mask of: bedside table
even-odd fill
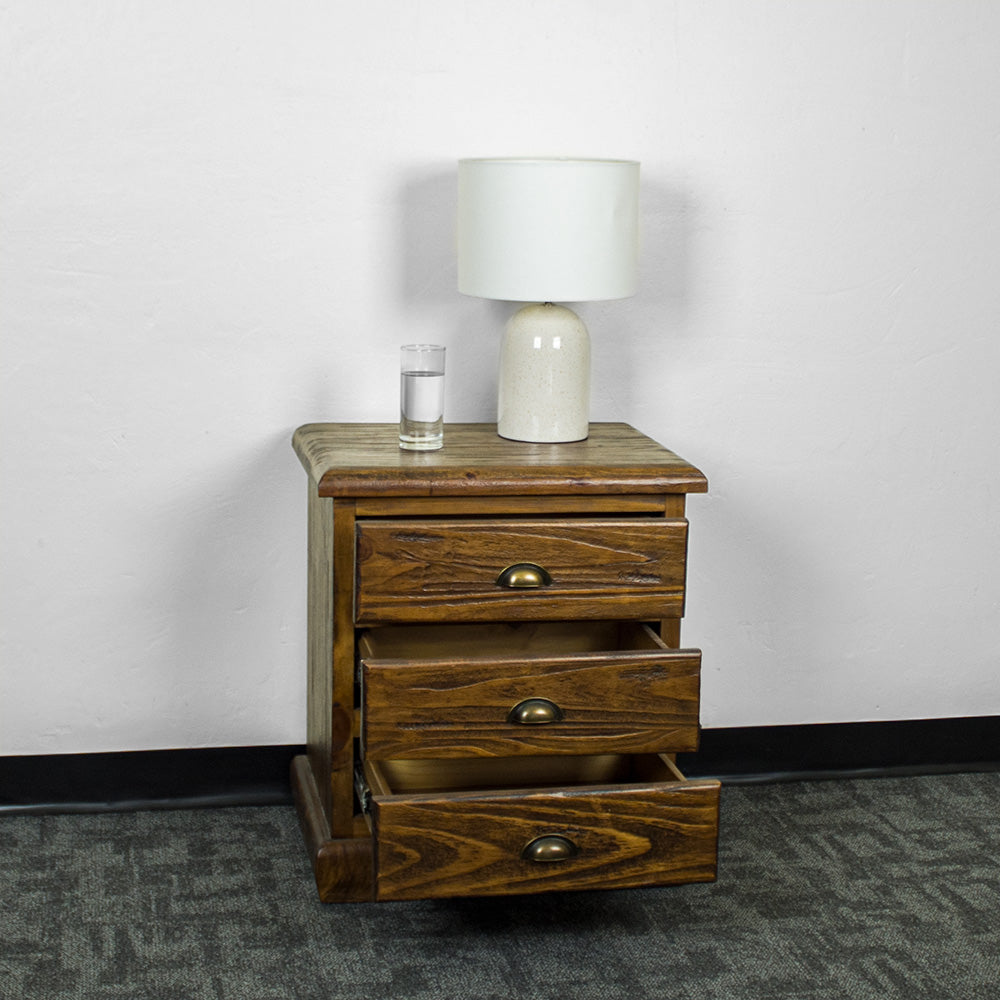
[[[686,494],[708,489],[702,473],[626,424],[592,424],[588,440],[565,444],[529,444],[500,439],[493,424],[448,424],[440,452],[401,452],[396,424],[311,424],[297,429],[292,442],[309,476],[308,752],[293,761],[292,778],[299,818],[322,901],[390,900],[659,885],[713,880],[716,871],[719,783],[683,779],[672,755],[697,749],[700,651],[679,648],[680,619],[684,610],[687,547]]]

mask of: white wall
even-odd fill
[[[691,499],[692,555],[686,640],[705,649],[703,723],[709,727],[1000,713],[1000,601],[997,437],[1000,311],[1000,5],[986,0],[665,3],[661,0],[455,0],[247,3],[14,0],[0,8],[3,638],[0,752],[13,754],[300,742],[304,737],[305,479],[288,444],[293,427],[310,420],[394,420],[397,402],[396,347],[407,340],[436,339],[449,345],[449,419],[492,420],[498,330],[509,307],[457,295],[452,248],[454,160],[463,155],[551,154],[630,156],[643,162],[644,283],[635,299],[580,307],[595,340],[594,419],[627,420],[703,467],[712,493]]]

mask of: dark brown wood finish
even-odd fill
[[[331,832],[333,836],[349,836],[353,830],[354,807],[354,775],[355,691],[355,637],[352,616],[355,565],[354,546],[354,502],[349,499],[336,499],[334,504],[333,561],[334,605],[333,609],[332,726],[330,777],[332,787]]]
[[[496,435],[494,424],[450,424],[445,427],[445,447],[435,452],[406,452],[398,448],[398,427],[394,424],[310,424],[297,429],[292,442],[303,464],[317,482],[321,496],[387,497],[420,496],[626,494],[706,492],[708,484],[703,474],[684,460],[624,423],[592,424],[586,441],[563,444],[536,444],[508,441]]]
[[[364,750],[367,758],[436,758],[554,754],[688,752],[697,749],[700,652],[669,650],[645,625],[561,624],[549,625],[427,627],[373,630],[361,640]],[[512,708],[531,699],[541,699],[559,711],[556,721],[527,724],[509,719]],[[407,659],[391,658],[401,653],[409,654]]]
[[[577,518],[537,520],[358,521],[357,557],[359,580],[355,617],[360,624],[382,622],[595,619],[659,619],[683,614],[687,521],[639,518],[626,520]],[[534,563],[550,572],[552,583],[532,590],[507,590],[496,582],[503,569],[518,563]]]
[[[295,433],[294,445],[309,475],[309,672],[308,755],[293,762],[293,788],[321,899],[328,902],[376,899],[389,898],[659,884],[713,878],[718,785],[684,781],[668,756],[697,741],[699,652],[679,649],[686,566],[685,494],[707,489],[701,472],[625,424],[592,425],[588,441],[565,445],[527,445],[498,438],[492,425],[449,425],[441,452],[400,452],[396,425],[306,425]],[[579,850],[558,863],[521,860],[522,838],[546,834],[576,839]],[[496,582],[499,572],[518,560],[542,564],[549,575],[535,591],[512,591]],[[520,696],[547,699],[562,715],[541,725],[506,720]],[[358,737],[366,744],[361,763],[371,790],[354,793]],[[657,622],[662,639],[641,622]],[[361,651],[363,680],[355,672]]]
[[[630,773],[612,772],[612,785],[505,788],[463,792],[374,794],[372,807],[377,844],[376,898],[382,900],[464,895],[487,895],[595,888],[620,888],[713,880],[716,874],[718,781],[685,781],[667,760],[657,760],[659,780],[643,780]],[[524,849],[539,837],[564,837],[577,852],[564,860],[541,863],[523,858]],[[384,773],[372,782],[383,789],[392,785]],[[366,762],[370,775],[379,769],[378,763]]]
[[[657,494],[639,495],[570,495],[504,496],[492,497],[478,494],[467,498],[447,496],[419,497],[361,497],[356,502],[357,517],[473,516],[480,517],[512,516],[519,517],[586,514],[624,514],[641,513],[662,517],[668,504],[667,517],[684,517],[684,495],[666,496]],[[681,501],[678,509],[673,501]]]
[[[307,752],[313,771],[315,785],[327,828],[332,808],[332,788],[330,777],[333,716],[333,624],[334,614],[333,591],[333,500],[320,497],[311,482],[308,494],[308,639]]]
[[[325,808],[321,802],[314,775],[305,755],[293,759],[291,771],[291,783],[296,802],[300,826],[312,861],[319,898],[325,902],[356,902],[371,901],[374,897],[374,855],[372,838],[366,824],[356,818],[348,835],[332,838]]]

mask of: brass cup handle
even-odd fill
[[[527,562],[510,565],[499,574],[496,582],[498,586],[510,589],[536,589],[552,584],[552,578],[548,571],[536,564]]]
[[[546,835],[537,838],[528,843],[524,848],[521,855],[522,859],[537,863],[548,863],[565,861],[579,854],[579,849],[575,843],[562,835]]]
[[[562,721],[563,713],[559,706],[547,699],[541,698],[529,698],[515,705],[508,714],[507,722],[523,725],[542,725]]]

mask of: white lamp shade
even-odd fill
[[[458,177],[458,291],[485,298],[526,302],[571,302],[623,298],[636,293],[638,269],[638,214],[639,162],[618,160],[528,159],[460,159]]]

